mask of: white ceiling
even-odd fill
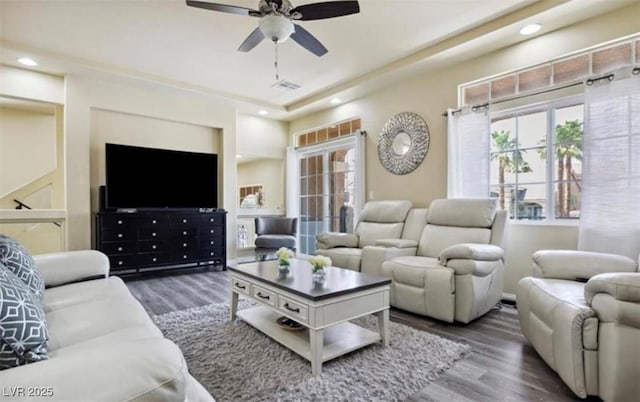
[[[36,69],[61,74],[80,70],[97,74],[105,72],[192,89],[227,97],[252,113],[263,107],[271,112],[271,117],[289,118],[334,95],[350,90],[371,88],[384,81],[383,76],[406,69],[410,65],[439,54],[431,50],[448,41],[443,51],[466,47],[477,42],[476,51],[487,51],[525,39],[516,34],[524,22],[548,20],[547,31],[605,10],[623,6],[634,0],[542,0],[360,0],[360,14],[324,20],[299,22],[328,48],[329,53],[319,59],[291,40],[279,45],[279,78],[301,85],[300,89],[288,91],[275,88],[274,45],[266,39],[249,53],[237,53],[238,46],[257,25],[258,18],[216,12],[190,7],[180,0],[60,0],[54,1],[0,0],[0,62],[15,66],[17,57],[28,55],[41,62]],[[257,9],[258,0],[215,0],[215,2]],[[294,6],[314,2],[309,0],[291,0]]]

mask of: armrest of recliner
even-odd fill
[[[413,240],[405,239],[380,239],[375,242],[375,246],[385,247],[406,248],[417,248],[418,242]]]
[[[533,276],[554,279],[561,279],[582,281],[586,281],[590,278],[598,274],[612,272],[637,272],[638,263],[630,258],[624,256],[612,254],[570,250],[542,250],[534,253],[532,257],[533,263]]]
[[[316,235],[316,248],[321,249],[328,249],[338,247],[358,247],[359,239],[357,235],[349,233],[331,232],[324,232]]]
[[[383,263],[396,257],[405,256],[414,256],[417,250],[417,246],[411,247],[394,247],[372,246],[365,246],[362,253],[361,262],[361,272],[373,275],[382,275],[382,271],[381,268]]]
[[[454,270],[455,275],[463,275],[486,276],[491,274],[497,269],[503,265],[503,257],[504,253],[503,249],[497,246],[489,244],[461,243],[445,248],[440,254],[438,258],[440,265],[445,266]]]
[[[440,254],[438,258],[440,265],[447,266],[448,260],[461,259],[481,261],[498,261],[503,259],[504,253],[503,249],[497,246],[489,244],[463,243],[446,247]]]
[[[590,305],[595,295],[601,293],[605,293],[611,296],[616,300],[629,302],[640,303],[640,273],[623,272],[621,273],[606,273],[596,275],[589,279],[585,286],[585,301]]]
[[[110,266],[108,257],[100,251],[92,250],[82,250],[78,251],[72,251],[41,254],[33,256],[34,261],[45,283],[45,287],[53,287],[73,282],[89,279],[104,278],[108,276]]]

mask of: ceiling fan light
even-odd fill
[[[259,21],[259,27],[265,37],[275,42],[281,43],[285,41],[290,35],[294,33],[294,24],[285,17],[277,15],[269,15],[262,17]]]

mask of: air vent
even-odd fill
[[[281,80],[272,85],[273,88],[275,88],[290,91],[298,89],[302,86],[299,85],[285,80]]]

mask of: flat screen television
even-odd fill
[[[105,147],[106,171],[106,204],[107,208],[128,209],[186,209],[217,208],[217,181],[218,173],[217,154],[180,151],[107,143]]]

